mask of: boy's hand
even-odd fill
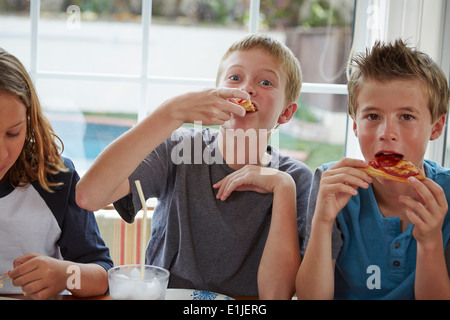
[[[367,167],[367,162],[361,160],[346,158],[345,157],[327,170],[323,172],[320,183],[314,217],[327,224],[333,224],[339,211],[343,209],[350,199],[353,196],[357,194],[356,188],[360,187],[366,189],[373,180],[368,174],[361,170],[356,169]]]
[[[33,253],[29,253],[14,260],[13,264],[14,268],[11,272],[10,275],[13,281],[13,285],[22,287],[24,295],[29,295],[34,299],[46,299],[58,294],[65,289],[67,276],[65,267],[61,261],[50,257]]]
[[[249,94],[241,90],[233,88],[216,88],[214,89],[208,89],[196,92],[191,92],[172,98],[166,102],[165,110],[173,117],[183,123],[187,123],[202,122],[203,125],[220,125],[229,120],[232,114],[242,117],[245,116],[246,111],[240,106],[230,101],[230,99],[250,99]]]
[[[438,243],[435,241],[441,241],[443,222],[448,210],[448,204],[443,189],[433,181],[429,179],[420,181],[412,177],[408,179],[408,181],[417,193],[417,199],[407,196],[400,196],[399,201],[411,208],[406,211],[406,215],[410,221],[414,224],[413,235],[417,242],[423,245],[431,244],[432,245]]]
[[[289,174],[270,168],[262,167],[254,165],[247,165],[242,168],[230,174],[220,181],[213,185],[213,188],[218,189],[218,192],[216,198],[225,201],[233,191],[253,191],[261,193],[273,193],[276,189],[284,184],[288,184],[294,181]]]

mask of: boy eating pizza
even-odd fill
[[[268,144],[271,129],[290,120],[295,113],[302,80],[299,62],[284,44],[263,34],[250,34],[232,45],[222,59],[217,77],[217,88],[183,94],[166,101],[146,118],[105,149],[77,186],[77,200],[81,206],[97,209],[112,202],[124,220],[131,222],[141,207],[134,181],[140,179],[145,197],[156,197],[159,201],[152,218],[152,234],[146,253],[146,263],[160,266],[170,270],[169,287],[207,290],[234,296],[258,296],[262,298],[290,299],[295,291],[295,279],[300,261],[298,230],[304,224],[312,174],[305,164],[280,154]],[[259,133],[253,143],[245,143],[239,147],[234,143],[237,133]],[[205,125],[221,125],[218,132],[209,129],[181,128],[182,123],[201,122]],[[254,110],[247,112],[237,102],[241,100],[251,100]],[[269,164],[263,162],[269,152],[272,160]],[[253,153],[258,155],[256,161],[250,162]],[[179,155],[182,150],[183,158],[181,162]]]
[[[450,170],[424,158],[428,141],[437,139],[443,132],[449,101],[449,90],[448,83],[441,69],[425,54],[409,47],[400,39],[393,43],[385,44],[377,42],[371,50],[354,58],[348,86],[349,96],[349,112],[354,122],[353,129],[364,157],[367,161],[345,158],[337,162],[323,165],[315,173],[308,212],[308,227],[304,230],[309,240],[296,280],[298,298],[318,299],[450,299],[450,219],[447,213],[450,196]],[[408,161],[427,177],[423,180],[409,176],[406,183],[390,180],[383,176],[370,176],[367,169],[375,164],[393,160]],[[402,171],[391,166],[394,175],[403,175]]]

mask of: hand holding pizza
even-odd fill
[[[164,110],[163,112],[181,124],[186,123],[202,122],[203,125],[220,125],[229,120],[232,114],[241,117],[245,116],[245,110],[240,106],[229,99],[249,99],[249,95],[245,92],[241,90],[233,88],[215,88],[203,90],[196,92],[190,92],[171,98],[161,105]]]
[[[315,219],[321,219],[324,223],[332,224],[340,210],[342,210],[348,202],[352,196],[357,194],[357,188],[360,187],[366,189],[373,180],[368,174],[361,169],[365,168],[368,166],[367,162],[356,159],[344,158],[322,173],[315,212]]]
[[[407,218],[414,224],[413,235],[417,242],[424,245],[428,244],[434,244],[441,239],[443,222],[448,210],[448,204],[443,189],[433,181],[429,179],[421,181],[413,177],[408,179],[408,181],[417,193],[417,199],[407,196],[400,196],[399,201],[411,208],[406,211]]]

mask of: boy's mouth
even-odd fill
[[[403,159],[403,155],[398,153],[392,152],[380,152],[375,155],[375,158],[378,158],[382,156],[389,157],[394,157],[394,158],[399,160]]]

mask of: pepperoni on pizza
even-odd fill
[[[418,168],[410,161],[404,160],[402,156],[393,154],[381,154],[374,159],[369,162],[369,166],[361,170],[367,172],[370,176],[375,177],[379,177],[400,182],[407,182],[407,179],[412,176],[419,180],[427,179]]]

